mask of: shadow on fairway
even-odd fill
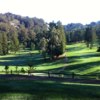
[[[99,100],[100,96],[100,86],[93,86],[77,84],[63,84],[60,82],[50,82],[46,81],[38,82],[29,80],[17,81],[8,81],[4,80],[6,81],[2,81],[0,85],[0,100],[6,99],[9,100],[68,100],[66,99],[71,100]],[[95,91],[95,92],[93,91],[94,89]]]

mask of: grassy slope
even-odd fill
[[[99,100],[100,98],[100,85],[95,85],[97,84],[91,85],[92,84],[69,83],[65,82],[63,83],[59,82],[44,81],[40,82],[29,80],[17,80],[10,80],[12,81],[6,80],[0,80],[0,100]],[[68,63],[65,62],[64,59],[61,59],[57,61],[53,62],[48,61],[48,62],[45,63],[40,56],[37,51],[32,52],[34,53],[32,57],[33,57],[34,65],[35,66],[37,70],[53,70],[57,71],[62,69],[65,65],[65,70],[63,70],[67,73],[68,72],[73,72],[81,74],[90,74],[99,73],[100,67],[100,54],[96,52],[96,48],[94,48],[91,50],[87,48],[86,48],[84,44],[75,44],[71,45],[68,45],[67,50],[68,51],[66,54],[68,57]],[[25,61],[30,58],[30,54],[29,56],[28,52],[23,52],[23,54],[19,55],[19,54],[14,55],[2,56],[0,57],[0,61],[1,69],[3,69],[2,65],[3,65],[6,63],[12,66],[13,70],[15,70],[15,65],[18,65],[26,68],[28,67],[25,67]]]
[[[86,45],[83,43],[75,43],[77,44],[67,45],[67,50],[66,54],[68,58],[68,62],[65,61],[65,59],[61,59],[53,61],[49,61],[49,59],[46,63],[41,56],[38,51],[33,51],[32,54],[34,56],[30,56],[29,51],[20,52],[19,54],[19,51],[16,55],[14,54],[4,56],[0,56],[0,71],[4,70],[4,65],[7,64],[10,66],[9,70],[15,70],[15,66],[19,66],[18,68],[20,71],[21,67],[24,67],[26,69],[28,69],[28,66],[26,65],[26,61],[31,58],[33,59],[34,66],[36,70],[38,70],[42,71],[42,70],[46,71],[51,70],[55,72],[58,71],[62,71],[62,69],[65,73],[74,72],[78,74],[84,75],[91,74],[89,75],[93,74],[97,74],[100,73],[100,53],[97,53],[96,51],[96,47],[95,47],[92,49],[86,48]]]
[[[69,61],[67,67],[65,68],[66,70],[66,72],[73,72],[84,75],[88,74],[92,75],[90,74],[96,74],[100,73],[100,53],[96,52],[96,49],[98,48],[94,47],[93,48],[93,49],[86,48],[86,45],[81,43],[80,44],[78,43],[79,44],[68,45],[68,53],[67,53]]]
[[[32,53],[32,57],[29,52],[30,51],[25,51],[21,52],[19,54],[19,52],[16,54],[12,54],[4,56],[0,56],[0,71],[4,70],[4,65],[9,65],[9,70],[12,70],[10,69],[15,70],[17,69],[14,67],[19,66],[18,68],[20,71],[21,67],[24,67],[27,71],[28,67],[26,63],[28,61],[26,60],[33,59],[33,68],[34,66],[36,70],[40,71],[45,70],[43,71],[49,70],[53,70],[57,68],[62,68],[62,67],[67,65],[67,63],[65,63],[64,59],[54,60],[56,61],[50,61],[48,60],[45,62],[41,55],[38,51],[34,51],[30,53]]]
[[[61,83],[49,81],[41,81],[43,82],[28,80],[11,80],[13,81],[5,80],[1,80],[0,83],[0,100],[99,100],[100,98],[100,85],[93,84],[95,85],[87,84],[71,83],[65,83],[67,82]],[[95,93],[94,91],[95,89]]]

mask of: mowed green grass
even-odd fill
[[[76,74],[87,75],[91,75],[100,74],[100,53],[95,51],[97,50],[97,47],[95,46],[91,49],[87,48],[85,44],[83,43],[76,43],[78,44],[68,45],[67,49],[68,53],[67,51],[68,59],[69,59],[68,62],[66,69],[65,67],[65,72],[75,72]]]
[[[64,57],[63,59],[55,60],[52,61],[48,59],[45,61],[44,60],[42,56],[39,52],[40,51],[35,50],[35,51],[22,50],[24,51],[18,52],[16,54],[12,53],[8,55],[2,56],[0,56],[0,71],[5,71],[4,67],[6,66],[4,65],[8,65],[9,67],[9,71],[11,70],[15,71],[16,70],[16,66],[18,66],[18,70],[21,70],[22,66],[25,70],[28,70],[29,66],[27,65],[27,61],[32,59],[33,65],[33,69],[34,67],[36,71],[48,71],[58,69],[63,67],[67,65],[67,62],[66,64]],[[31,56],[30,54],[31,51]]]
[[[0,100],[100,100],[100,85],[92,84],[88,84],[72,83],[63,82],[49,81],[40,81],[24,80],[0,80]]]
[[[98,84],[91,84],[79,83],[69,82],[65,82],[47,81],[48,80],[42,81],[24,80],[0,80],[0,100],[100,100],[100,85]],[[67,45],[66,50],[66,55],[68,59],[67,63],[64,58],[58,60],[52,61],[47,60],[47,62],[44,61],[42,57],[37,50],[32,52],[32,56],[30,56],[29,51],[24,51],[19,53],[7,55],[5,56],[0,56],[0,70],[4,70],[4,65],[7,64],[11,67],[9,68],[15,70],[15,66],[20,66],[18,67],[19,71],[23,66],[26,69],[28,69],[28,66],[26,65],[26,61],[30,59],[33,59],[35,69],[39,71],[55,71],[53,72],[61,71],[65,73],[70,73],[74,72],[78,74],[85,75],[99,74],[100,70],[100,53],[96,52],[96,49],[98,48],[94,47],[93,49],[86,48],[86,45],[83,43],[75,43],[77,44]]]
[[[28,70],[27,61],[30,59],[34,60],[33,61],[33,67],[34,67],[36,71],[44,71],[61,72],[59,71],[66,73],[71,73],[73,72],[77,74],[84,75],[90,75],[99,74],[100,72],[100,53],[95,51],[97,50],[97,47],[95,46],[94,45],[93,49],[90,49],[86,47],[85,43],[73,43],[75,44],[67,45],[66,48],[66,57],[58,60],[49,61],[51,60],[44,61],[40,53],[38,52],[40,51],[33,51],[25,50],[18,52],[15,54],[12,53],[8,55],[4,56],[0,56],[0,71],[4,71],[4,67],[5,65],[9,65],[9,70],[13,70],[14,71],[16,70],[16,66],[18,66],[18,70],[21,70],[22,66],[25,70]],[[68,60],[66,62],[66,58],[67,56]],[[33,55],[30,55],[30,51],[31,53]]]

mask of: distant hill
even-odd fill
[[[27,16],[25,17],[18,15],[14,14],[8,12],[8,13],[3,14],[1,12],[0,14],[0,22],[9,23],[12,25],[17,27],[21,25],[26,26],[24,27],[30,29],[28,28],[33,29],[35,29],[33,30],[37,33],[38,31],[38,33],[42,31],[47,30],[47,23],[41,18],[37,18],[35,17],[31,18]],[[64,25],[65,32],[66,31],[71,31],[79,29],[81,29],[85,28],[87,25],[94,26],[92,27],[100,25],[100,21],[96,21],[98,22],[91,22],[90,24],[84,25],[80,23],[70,23],[66,25]]]
[[[64,25],[64,27],[65,31],[69,31],[77,29],[81,29],[84,28],[84,25],[80,23],[71,23],[67,25]]]
[[[23,26],[28,29],[34,29],[35,32],[38,32],[43,31],[47,29],[47,25],[45,21],[43,19],[35,18],[37,17],[32,18],[25,16],[27,17],[19,16],[21,15],[17,15],[10,13],[6,13],[4,14],[0,14],[0,22],[7,23],[8,23],[13,26],[18,27],[22,25]]]
[[[100,26],[100,21],[96,21],[98,22],[92,22],[89,24],[84,25],[80,23],[72,23],[65,25],[64,26],[65,32],[68,31],[73,31],[83,29],[87,27],[88,26],[95,27]]]

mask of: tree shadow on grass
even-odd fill
[[[41,67],[41,66],[45,67],[52,66],[56,65],[55,66],[58,64],[62,64],[66,63],[64,60],[64,58],[54,59],[56,60],[51,60],[48,58],[47,57],[46,62],[43,57],[39,54],[39,55],[34,56],[36,57],[29,57],[31,56],[25,57],[27,56],[23,57],[23,56],[21,57],[17,56],[19,57],[9,57],[2,59],[6,61],[2,61],[1,59],[0,64],[0,66],[6,66],[4,65],[13,66],[18,66],[23,67],[28,66],[27,62],[30,58],[33,62],[33,67],[35,67],[35,68],[39,66]],[[46,71],[48,71],[47,69]],[[10,61],[7,61],[8,60]]]
[[[30,54],[26,54],[16,55],[8,57],[5,56],[0,58],[0,60],[10,60],[23,59],[36,58],[41,55],[39,54],[35,54],[35,53],[31,55]]]
[[[78,62],[82,59],[86,60],[87,58],[98,57],[99,60],[100,54],[96,53],[90,53],[88,54],[83,54],[75,56],[68,56],[68,63],[71,63]]]
[[[65,49],[70,52],[83,50],[85,47],[78,48],[76,47],[72,47]]]
[[[83,54],[75,56],[68,56],[68,59],[73,59],[73,58],[77,59],[78,58],[83,58],[81,57],[85,58],[98,57],[100,57],[100,53],[89,53],[87,54]]]
[[[91,62],[83,63],[79,64],[69,65],[65,68],[66,71],[77,70],[82,71],[87,70],[91,68],[95,68],[93,67],[98,66],[100,65],[100,61],[94,61],[96,62]]]
[[[100,61],[95,61],[97,62],[89,62],[85,63],[77,64],[72,65],[62,66],[58,68],[51,69],[47,70],[53,72],[58,72],[59,71],[63,73],[70,73],[71,71],[78,70],[78,72],[82,72],[83,71],[88,70],[95,67],[95,66],[99,66],[100,65]],[[92,72],[90,73],[88,74],[92,74]],[[64,69],[64,70],[61,69],[65,68]],[[100,71],[99,70],[99,72],[100,72]],[[75,73],[76,73],[76,72],[75,71]],[[97,72],[95,72],[95,73],[96,73]],[[94,72],[93,72],[93,73],[94,73]]]
[[[82,100],[86,100],[86,98],[88,98],[87,100],[91,99],[92,100],[92,98],[95,98],[99,99],[100,97],[100,86],[96,86],[82,85],[76,84],[78,85],[72,84],[62,84],[62,82],[58,82],[54,81],[50,83],[45,81],[39,82],[27,80],[25,81],[17,81],[11,80],[13,81],[9,81],[5,82],[7,81],[3,82],[3,80],[0,85],[0,98],[1,100],[5,98],[5,99],[9,100],[11,99],[8,99],[11,95],[14,99],[15,97],[14,93],[15,95],[16,93],[16,98],[19,98],[18,100],[44,100],[48,100],[48,98],[53,100],[65,100],[69,99],[68,100],[72,99],[76,100],[78,99]],[[95,90],[96,92],[92,91]],[[18,97],[21,97],[21,99],[20,98]],[[97,99],[93,99],[95,100]]]
[[[34,56],[28,55],[24,54],[26,55],[22,54],[22,55],[18,55],[14,57],[13,56],[9,57],[6,57],[6,56],[2,58],[0,58],[1,62],[0,60],[0,65],[7,65],[11,66],[9,65],[14,66],[26,66],[27,65],[27,61],[30,59],[33,59],[33,63],[35,64],[37,64],[35,63],[39,64],[39,62],[37,63],[37,61],[42,61],[40,60],[42,59],[39,53],[38,56],[36,53]]]

